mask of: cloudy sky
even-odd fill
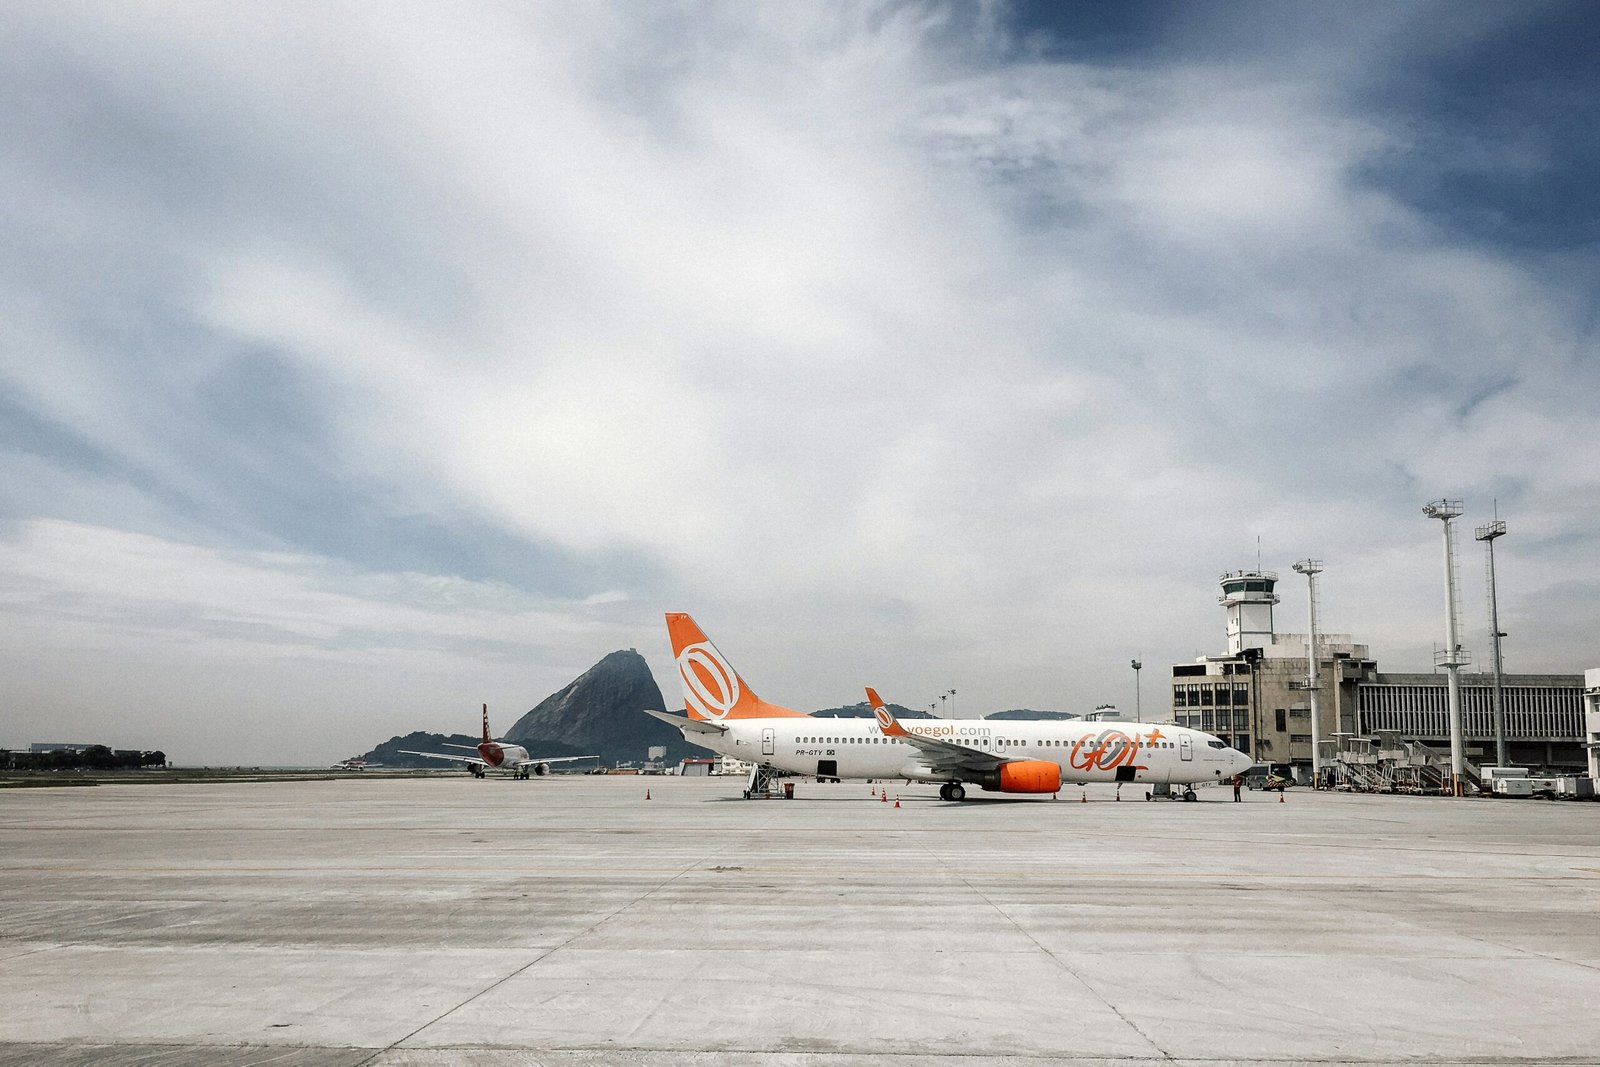
[[[1463,497],[1462,610],[1467,645],[1487,658],[1483,556],[1470,531],[1498,513],[1511,527],[1498,556],[1509,670],[1574,672],[1600,664],[1600,366],[1596,302],[1600,287],[1600,12],[1592,3],[620,3],[76,4],[51,0],[0,11],[0,745],[55,739],[163,748],[182,762],[326,763],[410,729],[469,730],[486,700],[500,728],[612,650],[636,646],[677,700],[662,611],[691,611],[764,698],[805,709],[858,701],[865,683],[912,707],[956,688],[959,712],[1133,704],[1132,656],[1145,660],[1144,704],[1160,708],[1168,666],[1224,647],[1217,575],[1260,562],[1285,574],[1279,629],[1304,630],[1305,590],[1293,561],[1324,558],[1323,628],[1367,641],[1384,669],[1426,669],[1443,634],[1441,527],[1420,513],[1428,499]]]

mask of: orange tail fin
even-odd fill
[[[690,616],[684,613],[667,613],[665,617],[683,692],[686,712],[690,718],[717,721],[733,718],[802,717],[804,713],[762,701],[750,688]]]
[[[875,716],[884,735],[892,737],[899,737],[908,736],[908,732],[900,725],[895,717],[873,688],[867,687],[865,691]]]

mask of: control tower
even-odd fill
[[[1218,601],[1227,609],[1228,655],[1238,656],[1244,648],[1267,648],[1272,645],[1274,632],[1273,607],[1281,601],[1274,591],[1278,575],[1274,572],[1242,570],[1221,575],[1220,581],[1223,592]]]

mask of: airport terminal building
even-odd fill
[[[1173,720],[1179,725],[1212,732],[1263,763],[1312,764],[1311,699],[1306,685],[1307,635],[1275,633],[1273,613],[1277,575],[1266,571],[1237,571],[1223,576],[1220,601],[1227,611],[1228,652],[1171,667]],[[1319,634],[1318,735],[1325,744],[1337,736],[1364,737],[1391,735],[1449,749],[1446,675],[1442,674],[1383,674],[1367,646],[1355,643],[1350,635]],[[1507,752],[1513,765],[1578,771],[1597,754],[1585,744],[1600,744],[1600,702],[1592,696],[1593,737],[1585,733],[1585,678],[1581,675],[1502,675]],[[1476,763],[1494,763],[1493,678],[1486,674],[1461,674],[1463,729],[1468,759]]]
[[[1584,746],[1588,763],[1588,773],[1591,778],[1600,781],[1600,668],[1586,670],[1585,675]]]

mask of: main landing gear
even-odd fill
[[[944,801],[959,802],[965,799],[966,792],[962,784],[958,782],[947,782],[940,787],[940,796]]]
[[[1197,802],[1197,796],[1192,787],[1185,787],[1181,793],[1175,792],[1168,783],[1157,783],[1151,791],[1146,791],[1146,800],[1159,799],[1180,799],[1187,802]]]

